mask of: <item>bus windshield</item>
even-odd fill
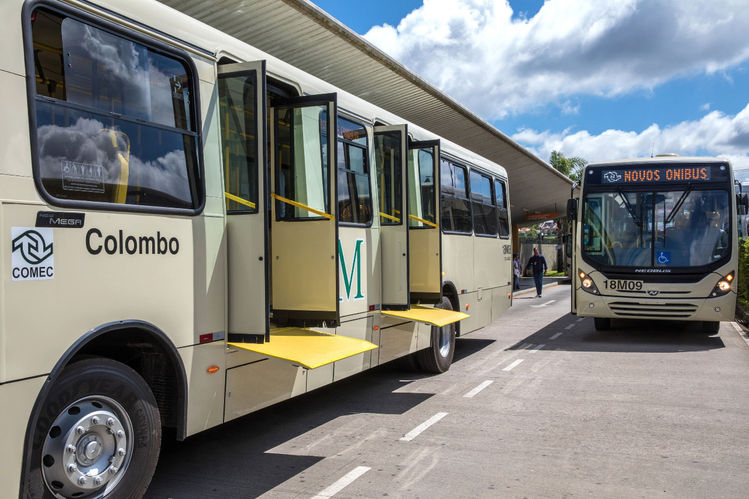
[[[729,193],[725,190],[710,190],[671,186],[666,190],[627,191],[620,187],[610,191],[587,193],[584,198],[583,213],[583,252],[588,259],[602,266],[663,268],[682,267],[700,267],[712,264],[729,255],[730,242],[729,231],[730,222]]]

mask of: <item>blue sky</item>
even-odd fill
[[[596,161],[663,153],[718,155],[731,159],[737,169],[749,169],[749,36],[749,12],[745,0],[520,0],[360,0],[354,3],[341,0],[312,0],[315,4],[547,161],[551,150]]]

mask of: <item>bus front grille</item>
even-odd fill
[[[674,303],[662,304],[631,302],[612,302],[609,306],[612,311],[618,316],[625,317],[640,317],[663,318],[688,318],[696,312],[698,306],[690,303]]]

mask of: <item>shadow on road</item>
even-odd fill
[[[469,338],[460,338],[456,340],[456,344],[453,362],[454,363],[469,357],[493,344],[496,340],[492,339],[476,338],[467,337]]]
[[[702,332],[701,323],[691,323],[659,321],[612,320],[612,329],[605,331],[595,331],[592,318],[587,318],[580,322],[576,316],[569,314],[549,324],[507,349],[514,350],[525,348],[524,344],[545,344],[551,347],[551,337],[559,332],[564,333],[553,341],[553,348],[570,351],[631,352],[645,352],[674,353],[717,349],[726,347],[719,336],[710,336]]]
[[[364,413],[402,414],[430,398],[434,394],[393,392],[424,375],[416,373],[408,373],[409,380],[403,380],[403,370],[392,364],[387,364],[379,367],[203,432],[182,442],[170,441],[165,437],[157,470],[146,496],[150,498],[166,498],[199,497],[203,498],[256,497],[270,490],[325,458],[320,456],[276,454],[266,451],[345,415]]]

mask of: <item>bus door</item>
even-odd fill
[[[269,331],[268,270],[268,237],[266,228],[268,224],[266,139],[265,135],[266,125],[265,98],[266,88],[265,61],[220,65],[218,69],[218,83],[221,143],[223,159],[228,261],[228,332],[230,341],[261,342],[268,339]]]
[[[273,322],[279,325],[330,326],[339,324],[338,230],[334,210],[337,197],[336,166],[336,94],[327,94],[293,98],[274,101],[270,114],[271,154],[271,276]]]
[[[409,308],[409,223],[405,215],[408,206],[408,189],[407,182],[408,166],[407,125],[379,126],[374,127],[376,173],[378,182],[378,188],[381,231],[382,271],[382,309],[398,310]]]
[[[440,303],[442,294],[440,210],[439,161],[439,140],[432,141],[413,141],[409,143],[407,185],[409,239],[410,303]]]

